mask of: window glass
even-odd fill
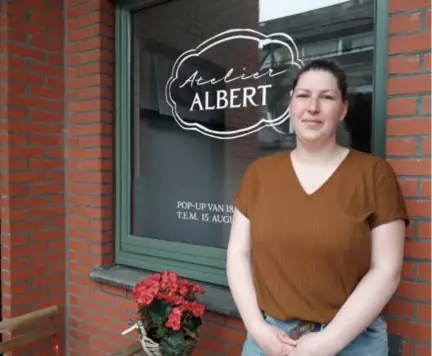
[[[133,13],[133,102],[131,142],[133,154],[132,161],[132,201],[131,234],[135,236],[221,248],[226,248],[233,208],[232,199],[245,168],[257,157],[293,148],[295,144],[295,134],[291,128],[288,107],[292,79],[301,66],[315,58],[330,58],[336,60],[348,73],[350,89],[349,98],[350,107],[345,121],[341,124],[338,139],[341,144],[370,152],[373,73],[373,0],[353,1],[322,0],[294,1],[266,0],[222,0],[207,2],[200,0],[177,0],[165,2]]]

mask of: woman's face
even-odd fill
[[[347,110],[347,106],[342,99],[337,80],[334,75],[329,72],[320,70],[309,70],[301,75],[293,92],[290,107],[293,128],[297,137],[302,141],[310,143],[317,143],[324,142],[335,136],[339,123],[344,119]]]

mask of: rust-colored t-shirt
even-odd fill
[[[391,166],[382,158],[351,149],[349,153],[329,179],[317,190],[309,195],[302,188],[292,165],[290,151],[256,159],[246,170],[233,203],[251,222],[252,268],[259,306],[262,311],[280,320],[296,319],[327,323],[331,320],[369,269],[371,250],[371,228],[400,218],[408,222],[403,196]]]

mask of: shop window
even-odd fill
[[[117,8],[117,69],[116,138],[117,156],[116,229],[117,263],[149,270],[173,269],[190,278],[225,285],[225,255],[233,209],[232,199],[245,168],[255,158],[294,148],[295,136],[290,123],[288,105],[292,79],[301,66],[315,58],[332,58],[347,71],[349,82],[349,113],[340,128],[338,139],[341,144],[367,152],[379,153],[385,109],[378,99],[385,96],[385,58],[375,49],[374,40],[387,36],[386,27],[377,21],[379,12],[384,14],[382,21],[386,22],[387,8],[379,8],[385,1],[343,1],[329,0],[296,2],[273,0],[223,0],[204,3],[200,0],[175,0],[171,1],[144,1],[141,6],[120,4]]]

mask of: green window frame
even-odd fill
[[[131,117],[132,73],[132,63],[131,40],[132,36],[131,21],[132,12],[157,3],[183,0],[117,0],[115,4],[115,163],[116,172],[115,177],[115,240],[116,264],[152,271],[161,271],[167,269],[175,270],[184,277],[227,287],[226,269],[226,250],[218,248],[192,245],[183,243],[158,240],[147,237],[139,237],[130,235],[131,207],[131,153],[133,148],[130,142],[132,121]],[[385,152],[385,132],[387,89],[387,82],[388,0],[375,0],[375,43],[379,43],[374,52],[374,63],[372,145],[372,152],[377,155],[384,156]]]

